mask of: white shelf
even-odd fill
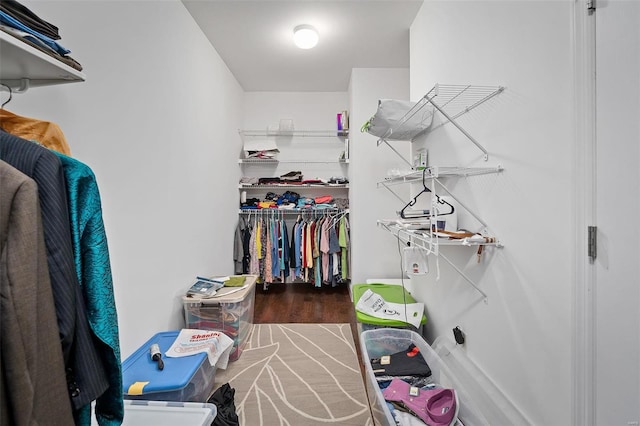
[[[240,130],[239,132],[241,136],[256,137],[268,137],[272,136],[287,137],[334,137],[332,138],[341,137],[347,137],[349,134],[349,130],[304,130],[282,131],[277,130],[273,131],[263,130]]]
[[[401,241],[422,248],[429,254],[438,254],[438,246],[463,246],[467,247],[476,246],[489,246],[502,247],[501,243],[493,237],[488,237],[494,240],[475,241],[469,238],[454,238],[436,235],[436,233],[426,230],[420,230],[408,229],[396,220],[378,220],[377,224],[393,234],[395,236],[401,239]]]
[[[289,160],[267,159],[249,158],[247,159],[238,159],[238,164],[263,165],[292,164],[349,164],[349,159],[331,160]]]
[[[503,171],[502,166],[480,168],[447,166],[429,166],[424,173],[424,179],[431,179],[441,177],[465,177],[488,174],[497,173]],[[417,170],[405,175],[386,179],[377,183],[377,188],[403,184],[421,182],[423,178],[423,170]]]
[[[428,106],[432,106],[434,110],[422,118],[422,122],[433,122],[433,114],[439,113],[445,118],[442,122],[435,125],[431,124],[429,128],[416,134],[424,135],[450,122],[461,132],[479,149],[484,153],[484,159],[488,161],[488,151],[455,120],[465,114],[504,91],[504,86],[449,85],[445,84],[437,84],[426,94],[395,124],[385,132],[390,137],[394,134],[405,134],[411,132],[410,120]],[[378,145],[385,143],[406,162],[411,165],[398,151],[390,145],[385,137],[378,139]]]
[[[253,189],[257,190],[264,189],[276,189],[287,188],[291,189],[295,188],[310,189],[342,189],[349,188],[349,184],[325,184],[327,185],[320,184],[286,184],[258,184],[254,185],[248,184],[240,184],[238,189]]]
[[[30,87],[36,87],[85,81],[85,75],[81,72],[0,30],[0,81],[8,85],[17,92],[23,91]]]
[[[440,246],[474,247],[489,246],[502,247],[502,245],[496,238],[488,236],[486,240],[480,241],[475,241],[470,238],[456,239],[438,236],[429,230],[414,230],[406,228],[394,220],[378,220],[377,224],[382,227],[396,237],[400,241],[411,246],[420,248],[426,251],[427,255],[434,255],[438,259],[442,258],[464,279],[477,291],[483,296],[485,303],[489,301],[486,293],[480,289],[474,281],[470,278],[440,251]],[[437,274],[436,279],[439,279],[439,264],[436,263]]]
[[[294,214],[309,213],[313,214],[326,213],[343,213],[348,214],[350,209],[332,208],[299,208],[289,209],[267,208],[261,209],[239,209],[239,214],[256,214],[260,215],[279,214]]]

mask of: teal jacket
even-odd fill
[[[95,175],[89,167],[80,161],[56,152],[62,162],[67,188],[76,272],[86,302],[88,320],[96,339],[99,351],[102,355],[109,380],[109,387],[105,393],[96,400],[96,418],[101,426],[110,426],[121,425],[124,415],[121,360],[117,316],[108,248],[106,234],[102,217],[101,200]],[[91,425],[91,410],[88,404],[76,419],[77,425]]]

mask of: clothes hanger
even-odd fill
[[[332,219],[331,226],[335,226],[346,214],[346,211],[344,210],[340,210],[342,211],[337,211],[335,215],[333,215]]]
[[[402,219],[419,218],[423,217],[428,218],[430,217],[430,211],[426,210],[410,213],[409,211],[405,212],[408,208],[413,206],[417,203],[417,199],[424,193],[428,193],[432,192],[426,185],[425,181],[425,177],[426,169],[424,169],[422,175],[422,181],[423,189],[411,200],[402,208],[399,214]],[[407,216],[408,213],[411,216]]]
[[[451,210],[449,212],[443,213],[438,212],[437,216],[442,216],[449,215],[453,214],[455,210],[454,206],[450,203],[436,195],[436,201],[438,204],[445,205],[445,204],[449,206]]]
[[[430,218],[432,213],[428,210],[422,210],[414,211],[413,213],[409,211],[405,212],[406,209],[413,206],[417,203],[417,199],[424,193],[431,193],[432,191],[426,186],[425,177],[427,169],[423,169],[422,177],[422,181],[423,189],[410,201],[404,206],[400,212],[400,217],[404,219],[425,218]],[[443,216],[452,214],[455,210],[453,205],[440,197],[435,193],[436,201],[439,204],[445,205],[445,204],[449,206],[451,210],[449,212],[443,213],[438,212],[438,216]]]
[[[9,98],[4,102],[1,104],[0,108],[4,110],[4,106],[8,104],[12,99],[12,90],[10,86],[4,83],[0,83],[0,85],[1,85],[7,88],[9,94]]]

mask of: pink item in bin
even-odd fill
[[[417,395],[413,393],[410,384],[398,378],[392,380],[390,385],[382,391],[385,400],[390,401],[400,402],[429,426],[448,426],[455,422],[457,415],[457,397],[455,390],[446,388],[426,389],[421,389],[417,390]]]

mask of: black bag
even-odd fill
[[[235,393],[235,389],[231,388],[229,384],[225,383],[213,393],[213,395],[209,398],[207,402],[216,405],[217,409],[217,414],[210,426],[239,426],[239,420],[236,411],[234,399]]]

